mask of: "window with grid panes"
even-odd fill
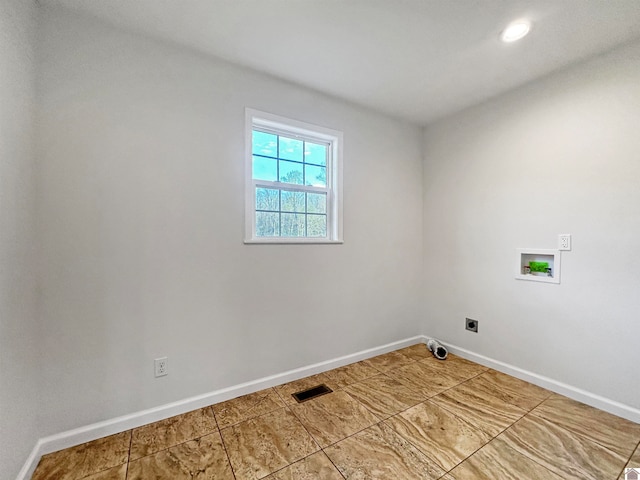
[[[247,109],[247,226],[246,241],[252,243],[331,243],[340,242],[341,229],[339,184],[339,156],[341,148],[341,133],[336,131]]]

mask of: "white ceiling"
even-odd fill
[[[68,7],[100,18],[116,25],[183,45],[423,125],[491,97],[581,59],[603,52],[617,45],[640,37],[640,0],[40,0],[41,4]],[[508,22],[523,17],[534,22],[531,34],[516,44],[502,44],[497,37]]]

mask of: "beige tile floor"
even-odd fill
[[[447,480],[623,480],[625,467],[640,467],[640,425],[628,421],[452,355],[445,362],[434,359],[424,345],[420,344],[245,396],[44,456],[35,471],[32,480],[149,480],[153,479],[242,480],[440,479]],[[290,395],[320,383],[328,385],[335,392],[298,404]]]

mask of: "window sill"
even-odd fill
[[[274,244],[310,244],[314,245],[323,244],[342,244],[345,242],[341,240],[321,239],[315,238],[256,238],[252,239],[245,239],[243,244],[267,244],[265,245]]]

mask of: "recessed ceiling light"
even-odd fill
[[[509,24],[506,29],[501,33],[500,38],[502,41],[508,43],[516,41],[522,38],[528,34],[530,30],[531,26],[530,22],[521,20]]]

